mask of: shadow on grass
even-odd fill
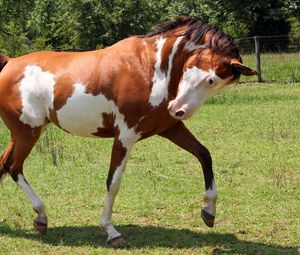
[[[128,244],[127,249],[152,248],[169,248],[176,249],[199,248],[208,246],[214,248],[213,254],[271,254],[280,254],[284,255],[293,254],[298,254],[297,247],[287,247],[243,240],[239,240],[234,234],[228,233],[216,233],[212,232],[206,233],[192,231],[188,229],[176,229],[152,226],[125,225],[115,226],[126,237]],[[47,235],[42,236],[35,232],[27,230],[16,229],[12,229],[7,225],[4,224],[0,226],[0,235],[5,235],[11,237],[25,238],[38,241],[55,246],[88,246],[97,247],[106,246],[106,235],[96,226],[90,226],[78,227],[66,226],[49,228]]]

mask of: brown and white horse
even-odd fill
[[[25,193],[37,215],[34,221],[34,226],[40,233],[45,234],[47,230],[47,218],[43,202],[26,181],[23,172],[23,163],[48,123],[52,122],[57,126],[74,135],[89,137],[114,137],[110,166],[107,181],[107,194],[100,224],[107,234],[109,244],[116,247],[124,242],[123,236],[113,227],[111,216],[114,200],[119,188],[123,171],[133,145],[137,141],[156,134],[166,138],[192,154],[200,161],[204,172],[206,205],[202,210],[201,215],[205,223],[211,228],[214,224],[217,194],[212,167],[212,160],[209,152],[191,133],[181,121],[191,117],[196,110],[210,97],[241,75],[255,75],[256,72],[243,65],[233,39],[214,26],[186,17],[179,17],[175,21],[164,24],[155,31],[145,36],[134,36],[123,40],[103,50],[84,52],[38,52],[15,58],[0,57],[0,115],[11,133],[11,141],[0,159],[0,181],[8,173]]]

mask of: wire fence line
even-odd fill
[[[285,83],[296,82],[300,82],[300,37],[290,37],[287,35],[277,36],[259,36],[244,38],[240,38],[235,40],[240,50],[244,63],[252,68],[256,69],[259,73],[258,77],[250,77],[242,78],[242,81],[267,82],[281,82]]]

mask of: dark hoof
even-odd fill
[[[34,220],[33,224],[35,228],[40,234],[45,235],[47,232],[47,224],[45,223],[39,222],[35,220]]]
[[[214,226],[215,216],[212,215],[207,212],[203,209],[201,211],[201,217],[205,223],[208,227],[212,227]]]
[[[126,240],[121,236],[117,237],[116,237],[112,239],[108,240],[108,242],[107,242],[110,247],[115,248],[125,247],[126,245]]]

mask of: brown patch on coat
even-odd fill
[[[102,113],[103,123],[103,127],[99,127],[97,128],[97,132],[93,133],[92,135],[100,137],[113,137],[114,135],[114,122],[115,118],[113,114],[112,113],[106,114],[108,113]]]
[[[170,74],[170,80],[168,89],[169,97],[168,99],[171,100],[175,98],[177,93],[178,85],[180,81],[183,74],[183,72],[185,61],[182,60],[189,58],[187,57],[189,57],[191,53],[189,52],[184,51],[184,48],[186,43],[186,39],[184,38],[178,47],[177,51],[174,56],[172,65],[173,67]]]
[[[111,158],[110,166],[108,176],[106,183],[108,192],[110,187],[115,171],[121,165],[123,160],[126,156],[127,149],[125,148],[119,138],[120,132],[119,128],[117,126],[114,130],[115,134],[115,137],[112,151]]]
[[[173,47],[173,46],[176,40],[176,38],[172,38],[174,37],[170,38],[166,38],[166,40],[165,44],[164,44],[162,49],[160,59],[161,57],[161,63],[160,67],[161,71],[167,74],[167,72],[169,67],[170,66],[168,65],[172,63],[169,63],[170,58],[169,60]]]
[[[57,111],[61,109],[66,103],[69,97],[71,97],[73,93],[74,89],[74,81],[72,78],[68,77],[60,77],[59,79],[55,79],[54,94],[53,109],[49,109],[50,121],[54,123],[56,125],[60,127],[61,127],[57,116]]]

